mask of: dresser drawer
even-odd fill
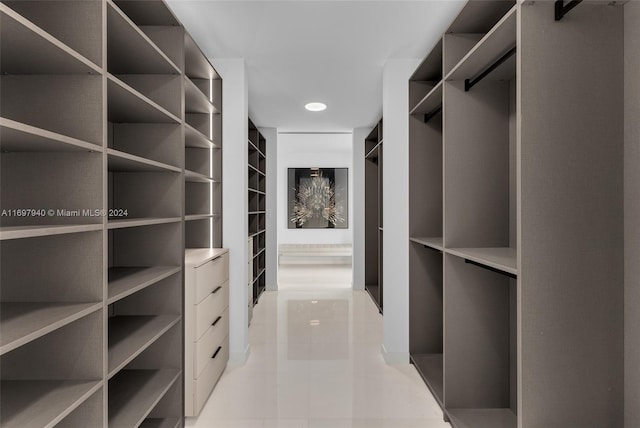
[[[195,381],[195,402],[198,409],[201,409],[227,365],[229,355],[228,336],[227,336],[220,345],[220,350],[214,359],[210,355],[208,361],[199,377]]]
[[[199,340],[216,319],[220,316],[228,306],[229,281],[217,286],[207,297],[194,307],[196,318],[196,330],[195,341]]]
[[[221,314],[221,318],[216,324],[209,327],[201,338],[195,343],[194,362],[194,378],[199,378],[205,367],[225,338],[228,338],[229,330],[228,310],[226,310]]]
[[[195,269],[196,283],[196,290],[195,295],[197,304],[205,298],[218,286],[227,281],[229,277],[228,258],[228,254],[224,254],[224,255],[210,261]]]

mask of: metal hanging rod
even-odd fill
[[[485,269],[490,271],[504,275],[514,279],[517,279],[517,275],[492,267],[473,261],[474,260],[465,259],[465,263],[471,264]]]
[[[574,0],[570,1],[565,5],[563,0],[555,0],[555,21],[559,21],[571,10],[576,6],[584,0]]]
[[[440,105],[432,111],[424,115],[423,122],[426,123],[435,116],[442,110],[442,105]]]
[[[488,67],[476,77],[472,79],[465,79],[465,92],[469,91],[472,87],[483,79],[503,63],[512,56],[516,53],[516,48],[515,46],[511,49],[491,65]]]

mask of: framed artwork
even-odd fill
[[[288,168],[288,229],[348,229],[348,168]]]

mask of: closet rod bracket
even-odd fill
[[[497,68],[503,63],[516,53],[516,48],[515,46],[507,52],[473,79],[465,79],[465,92],[467,92],[475,85],[483,79]]]
[[[503,270],[488,266],[469,259],[465,259],[465,263],[471,264],[490,271],[507,276],[514,279],[517,279],[517,275],[514,274],[510,272],[507,272]]]
[[[555,21],[559,21],[571,10],[584,0],[573,0],[569,1],[565,6],[564,0],[556,0],[554,5],[555,13]]]

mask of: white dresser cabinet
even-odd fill
[[[229,357],[229,322],[228,317],[229,295],[229,269],[227,249],[186,249],[185,255],[185,416],[197,416],[225,368]]]

